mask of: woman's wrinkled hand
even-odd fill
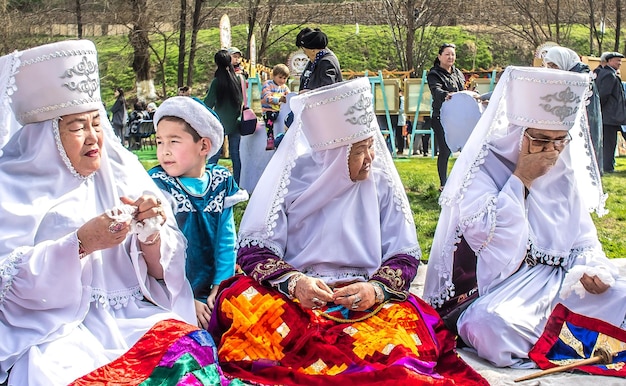
[[[327,302],[333,302],[333,292],[323,280],[306,276],[302,276],[297,282],[295,288],[294,294],[304,308],[317,308],[326,305]]]
[[[334,292],[334,303],[341,305],[349,309],[357,311],[363,311],[368,309],[375,305],[376,294],[373,285],[367,282],[360,282],[358,283],[354,283],[340,288],[336,288]]]
[[[153,195],[141,195],[137,200],[133,200],[127,197],[120,197],[121,201],[125,204],[135,206],[137,210],[134,215],[135,220],[139,222],[151,217],[161,216],[162,219],[160,223],[162,226],[166,220],[166,215],[161,203],[160,199]]]
[[[110,248],[119,244],[125,239],[130,229],[130,221],[124,222],[115,221],[103,213],[103,214],[93,218],[81,226],[77,231],[77,236],[81,243],[86,255],[99,250]]]
[[[198,326],[206,330],[208,327],[211,316],[211,311],[208,306],[208,305],[200,301],[194,299],[196,313],[198,324]]]
[[[546,174],[556,163],[559,157],[560,152],[554,148],[536,152],[532,152],[529,138],[526,136],[523,137],[522,145],[517,163],[516,168],[513,174],[519,178],[529,190],[534,180]]]
[[[605,292],[610,286],[601,281],[596,275],[592,276],[584,273],[580,280],[582,284],[586,291],[592,294],[601,294]]]

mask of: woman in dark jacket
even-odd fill
[[[449,159],[451,152],[445,140],[444,129],[442,126],[440,118],[440,112],[443,102],[451,97],[453,93],[465,90],[465,79],[463,73],[457,68],[454,65],[456,59],[455,44],[446,43],[440,46],[437,57],[434,62],[434,66],[430,70],[427,76],[428,83],[432,97],[432,126],[439,149],[437,164],[438,173],[440,181],[440,191],[442,190],[447,180],[448,159]]]
[[[214,78],[210,85],[208,93],[204,100],[205,105],[214,110],[217,114],[224,128],[224,134],[228,136],[228,147],[233,167],[233,175],[237,184],[240,181],[241,163],[239,151],[239,147],[241,136],[238,130],[241,114],[243,98],[242,81],[239,76],[235,74],[235,70],[231,62],[231,57],[227,50],[220,50],[215,54],[214,59],[217,66]],[[218,163],[221,152],[221,150],[209,159],[208,163]]]
[[[300,79],[300,92],[307,90],[313,90],[321,87],[343,81],[338,59],[332,51],[327,48],[328,40],[327,36],[319,28],[313,29],[307,27],[299,32],[296,39],[296,46],[302,49],[309,59],[309,61]]]
[[[121,87],[117,87],[114,92],[116,99],[111,109],[112,117],[111,123],[113,127],[115,133],[118,138],[123,141],[124,139],[124,126],[127,120],[126,101],[124,95],[124,91]]]

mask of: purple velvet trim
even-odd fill
[[[381,265],[381,268],[369,279],[379,281],[389,288],[398,292],[408,292],[411,284],[417,273],[419,262],[415,257],[407,254],[400,254],[392,256]],[[394,271],[399,269],[402,272],[400,277],[394,278],[390,278],[384,275],[385,270],[382,270],[387,267]]]
[[[270,249],[257,246],[252,246],[248,247],[240,247],[238,251],[237,261],[242,270],[249,276],[253,278],[260,283],[264,284],[270,280],[276,279],[290,272],[295,271],[295,268],[285,262],[272,252]]]
[[[178,339],[167,351],[164,355],[159,364],[162,367],[172,367],[173,365],[183,354],[188,353],[193,356],[201,367],[204,367],[215,363],[215,353],[212,346],[200,346],[197,341],[189,336],[185,336]]]
[[[422,361],[416,358],[410,357],[405,357],[393,363],[395,365],[401,366],[412,370],[418,373],[430,376],[434,378],[441,379],[444,377],[434,371],[436,364],[435,362],[428,362]]]

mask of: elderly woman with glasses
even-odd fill
[[[442,210],[430,255],[424,293],[425,299],[439,311],[449,328],[456,330],[466,344],[476,349],[478,355],[501,367],[535,367],[529,359],[529,351],[538,340],[558,303],[577,313],[602,320],[615,326],[623,326],[626,313],[626,281],[618,276],[617,271],[603,251],[589,211],[603,215],[605,198],[588,130],[585,106],[591,80],[588,74],[542,68],[508,67],[502,76],[486,109],[454,166],[440,200]]]
[[[448,160],[451,154],[451,151],[448,146],[445,139],[444,129],[440,119],[441,109],[443,102],[451,98],[453,93],[465,90],[465,78],[461,70],[454,66],[456,59],[456,46],[450,43],[446,43],[440,46],[437,57],[434,61],[434,65],[430,70],[427,76],[428,83],[432,97],[432,126],[438,146],[438,153],[437,166],[440,183],[440,191],[445,186],[447,179]]]

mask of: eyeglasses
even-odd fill
[[[571,136],[568,132],[566,138],[554,139],[537,138],[533,137],[525,130],[524,134],[530,141],[532,146],[545,148],[551,142],[555,148],[563,148],[568,145],[571,141]]]

